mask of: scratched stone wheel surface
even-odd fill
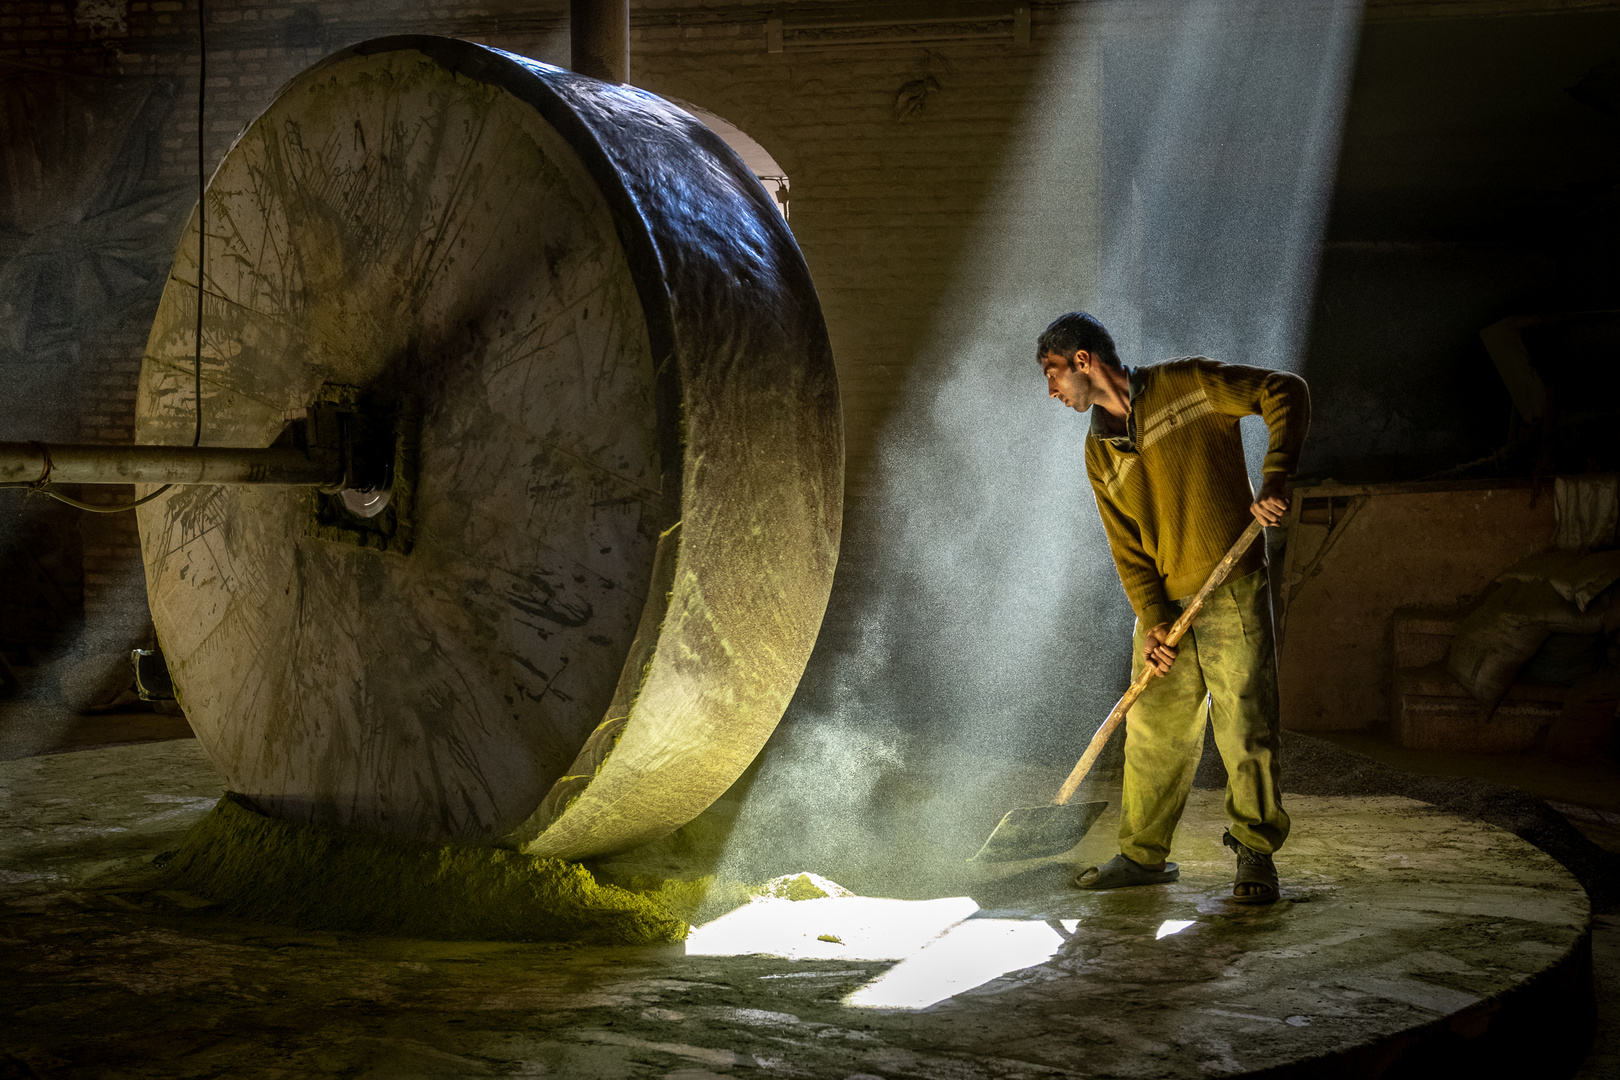
[[[213,445],[267,446],[329,386],[351,387],[375,401],[419,404],[418,475],[408,513],[414,542],[407,554],[348,543],[314,527],[315,493],[272,488],[181,488],[139,510],[152,615],[189,721],[229,784],[281,818],[416,837],[518,843],[537,853],[579,857],[626,848],[666,833],[702,811],[752,761],[791,698],[820,625],[838,549],[843,443],[835,374],[815,293],[796,245],[755,178],[707,128],[658,98],[459,41],[394,37],[349,48],[297,77],[239,138],[208,184],[203,316],[203,442]],[[195,214],[181,241],[148,343],[137,402],[137,442],[190,444],[198,240]]]

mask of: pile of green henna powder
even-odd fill
[[[261,814],[245,796],[228,792],[161,866],[166,886],[215,900],[229,914],[310,929],[359,931],[419,938],[575,942],[603,945],[651,945],[684,940],[693,899],[691,883],[635,891],[599,883],[584,865],[499,848],[424,843],[287,823]]]

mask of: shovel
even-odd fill
[[[1155,675],[1155,668],[1147,663],[1100,727],[1050,805],[1009,810],[971,861],[1002,862],[1038,858],[1065,852],[1079,842],[1109,804],[1098,802],[1069,805],[1069,801],[1089,772],[1115,729]],[[1252,521],[1224,556],[1172,626],[1164,643],[1174,647],[1188,630],[1208,595],[1223,583],[1233,567],[1261,533],[1263,525],[1258,520]]]

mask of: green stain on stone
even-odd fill
[[[227,792],[213,810],[195,825],[163,868],[166,886],[211,898],[234,915],[312,929],[359,931],[420,938],[577,942],[610,945],[651,945],[681,941],[689,928],[660,898],[597,882],[585,866],[501,848],[430,844],[293,824],[264,816],[243,795]]]

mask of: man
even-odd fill
[[[1310,417],[1305,381],[1292,374],[1190,357],[1127,370],[1119,361],[1110,335],[1095,317],[1078,311],[1055,320],[1039,338],[1037,353],[1052,398],[1092,417],[1084,459],[1121,581],[1136,614],[1132,677],[1150,665],[1157,675],[1127,715],[1119,856],[1079,874],[1073,883],[1088,890],[1174,882],[1180,871],[1167,857],[1203,749],[1206,709],[1228,774],[1226,805],[1230,826],[1222,841],[1238,855],[1234,900],[1269,904],[1279,895],[1273,855],[1288,836],[1290,821],[1280,802],[1278,714],[1273,633],[1263,543],[1255,543],[1210,596],[1178,648],[1165,644],[1171,625],[1252,517],[1267,525],[1279,524],[1289,505],[1290,487]],[[1271,433],[1258,496],[1251,490],[1238,427],[1241,417],[1262,415]]]

